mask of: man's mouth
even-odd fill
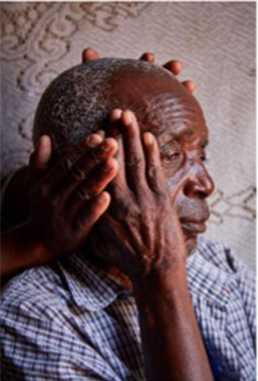
[[[208,219],[205,219],[196,221],[190,220],[184,220],[180,221],[183,232],[186,236],[190,236],[200,234],[205,232],[206,230],[206,220]]]
[[[186,221],[181,223],[181,226],[183,231],[185,235],[194,235],[204,233],[206,229],[206,225],[205,220],[203,221],[197,221],[199,222],[193,221]]]

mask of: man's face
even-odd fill
[[[205,223],[209,216],[209,210],[207,205],[206,198],[214,191],[214,185],[213,181],[205,167],[205,150],[208,140],[208,132],[202,112],[197,102],[191,95],[186,93],[176,99],[169,91],[167,91],[146,99],[147,110],[142,123],[143,129],[147,129],[154,133],[159,143],[162,163],[167,182],[168,187],[172,194],[182,180],[186,177],[186,180],[176,197],[176,205],[183,232],[185,236],[188,253],[192,251],[196,245],[197,235],[204,232],[206,229]]]

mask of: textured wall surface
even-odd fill
[[[184,62],[184,71],[181,77],[194,79],[197,86],[196,96],[203,108],[210,131],[210,146],[208,150],[209,163],[208,167],[217,183],[216,191],[210,201],[212,213],[206,236],[223,242],[231,247],[238,256],[251,266],[255,264],[255,3],[90,3],[1,3],[1,105],[2,173],[6,173],[26,163],[31,149],[31,130],[34,112],[41,94],[49,82],[62,71],[79,63],[82,49],[91,45],[103,56],[126,57],[137,58],[143,51],[151,51],[155,53],[159,64],[176,57]]]

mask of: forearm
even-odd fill
[[[3,283],[9,279],[9,278],[25,269],[35,266],[42,263],[42,259],[44,256],[44,251],[43,246],[38,243],[31,235],[27,223],[18,226],[2,234],[1,239],[1,278]]]
[[[1,212],[2,216],[6,221],[14,226],[23,222],[28,218],[29,212],[29,199],[28,174],[28,167],[22,167],[14,174],[4,193],[2,203],[2,208]],[[1,189],[4,185],[4,181],[3,184],[1,182]]]
[[[136,287],[136,298],[138,306],[143,348],[145,364],[146,376],[147,380],[192,381],[208,381],[213,379],[208,360],[199,329],[195,317],[187,285],[186,271],[183,265],[178,270],[165,273],[167,270],[155,275],[155,279],[148,280],[145,286]]]

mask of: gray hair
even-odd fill
[[[36,111],[33,129],[33,141],[35,145],[41,135],[46,134],[50,135],[53,143],[54,148],[58,153],[63,145],[70,144],[76,144],[84,138],[100,129],[105,127],[110,111],[114,108],[124,108],[129,106],[123,104],[112,92],[114,81],[118,75],[123,78],[124,73],[147,75],[163,76],[169,72],[162,68],[147,62],[130,59],[126,59],[104,58],[75,66],[59,75],[47,88],[43,94]]]

